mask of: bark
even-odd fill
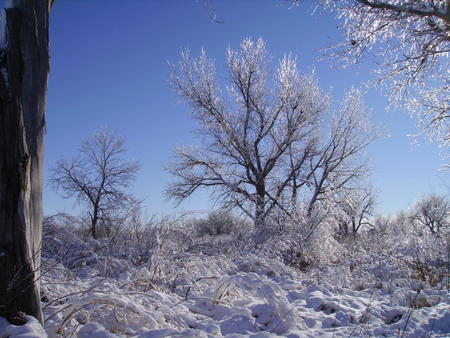
[[[257,228],[261,228],[264,224],[266,215],[265,214],[265,200],[266,190],[264,184],[260,183],[259,182],[256,186],[256,198],[255,219],[254,223]]]
[[[49,66],[49,49],[48,24],[51,2],[47,0],[14,0],[12,8],[6,9],[7,44],[2,65],[5,70],[0,78],[0,255],[0,314],[14,324],[24,324],[24,319],[21,313],[32,315],[42,322],[39,288],[42,227],[42,178],[45,124],[44,114]]]
[[[96,205],[94,205],[92,218],[91,221],[91,233],[94,239],[97,239],[97,230],[98,214],[99,210],[98,209],[98,204]]]

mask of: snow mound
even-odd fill
[[[13,325],[8,322],[4,317],[0,317],[0,337],[32,338],[37,338],[48,337],[45,331],[37,319],[31,316],[25,315],[24,316],[27,320],[26,324],[19,326]]]

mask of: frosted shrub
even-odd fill
[[[447,257],[448,245],[446,238],[437,236],[428,235],[427,236],[415,238],[410,240],[411,247],[409,249],[413,251],[412,258],[408,264],[412,270],[411,277],[425,282],[431,286],[436,286],[442,282],[446,282],[444,279],[448,271],[448,261]]]
[[[75,234],[79,234],[82,221],[77,217],[62,213],[59,213],[54,215],[44,217],[43,224],[43,254],[49,256],[55,257],[61,254],[69,247],[70,243],[76,244],[79,240],[78,236]],[[66,241],[63,240],[64,237]]]
[[[353,241],[342,243],[346,248],[349,258],[349,267],[352,272],[366,275],[374,282],[392,282],[400,279],[405,280],[413,279],[434,287],[444,287],[444,278],[447,268],[448,234],[433,235],[423,227],[419,227],[407,213],[402,212],[392,217],[377,217],[374,221],[374,228],[363,233]]]
[[[224,211],[216,211],[211,213],[210,213],[206,219],[201,219],[193,221],[193,225],[196,233],[199,236],[212,236],[227,235],[233,232],[238,226],[238,221],[231,213]]]
[[[309,216],[303,211],[297,213],[294,217],[285,220],[283,225],[277,224],[272,226],[267,233],[273,235],[265,243],[262,250],[270,257],[277,258],[285,264],[302,270],[306,270],[313,266],[322,266],[339,260],[342,255],[343,248],[334,237],[335,227],[335,222],[332,217],[328,217],[325,208]]]
[[[335,263],[339,262],[343,251],[343,247],[335,240],[333,228],[327,224],[323,224],[317,228],[317,229],[312,235],[310,239],[307,243],[306,247],[311,256],[316,261],[320,263]]]

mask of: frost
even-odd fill
[[[132,258],[141,250],[135,241],[124,233],[111,242],[107,240],[93,240],[82,236],[74,229],[45,227],[43,259],[44,265],[54,266],[43,278],[42,292],[45,300],[43,304],[47,335],[51,336],[106,337],[241,337],[396,336],[400,333],[406,337],[435,335],[444,335],[450,333],[449,292],[443,286],[433,287],[427,282],[411,278],[416,270],[414,266],[416,254],[429,261],[438,260],[445,238],[440,241],[428,235],[419,239],[406,231],[399,239],[400,227],[388,228],[388,232],[382,234],[368,233],[353,244],[340,243],[338,249],[346,253],[333,257],[334,263],[322,253],[321,261],[302,271],[285,263],[283,256],[272,252],[283,250],[282,242],[268,243],[264,249],[245,251],[234,249],[229,241],[231,235],[201,238],[190,237],[191,246],[181,245],[193,231],[187,225],[171,225],[170,229],[150,230],[149,237],[159,237],[157,244],[149,244],[149,258],[144,263]],[[331,245],[314,239],[315,248],[303,249],[317,252]],[[0,336],[6,332],[4,322],[0,322]],[[209,242],[210,246],[206,248],[201,241]],[[220,253],[228,247],[228,254]]]
[[[324,57],[332,57],[343,66],[358,63],[365,57],[374,62],[373,72],[375,77],[369,84],[374,88],[383,89],[389,98],[390,107],[415,115],[418,120],[418,136],[425,135],[434,142],[447,150],[442,157],[448,163],[448,148],[450,144],[448,116],[449,106],[449,93],[448,70],[450,66],[449,52],[450,44],[449,36],[450,4],[447,0],[386,0],[382,1],[322,0],[321,5],[335,12],[341,23],[340,28],[344,37],[341,42],[324,50]],[[302,0],[290,0],[294,3],[300,3]]]

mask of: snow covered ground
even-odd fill
[[[52,299],[63,298],[45,308],[46,326],[49,335],[55,337],[57,333],[68,335],[77,327],[79,337],[112,337],[124,335],[146,337],[211,337],[215,336],[236,337],[307,337],[330,336],[343,337],[356,336],[387,336],[422,337],[430,334],[443,335],[450,333],[449,293],[445,290],[425,288],[417,282],[399,279],[389,283],[372,283],[365,286],[357,285],[351,288],[327,281],[327,276],[315,277],[302,276],[280,267],[278,263],[253,257],[249,259],[238,259],[229,275],[218,276],[215,270],[217,262],[211,262],[194,284],[183,284],[181,280],[172,292],[163,291],[152,283],[155,275],[146,266],[122,273],[118,278],[88,278],[78,281],[45,279],[45,288]],[[192,257],[193,261],[200,262],[203,257]],[[73,296],[63,297],[68,293],[77,293]]]
[[[254,251],[239,251],[229,254],[206,254],[196,249],[154,253],[151,259],[143,263],[124,253],[126,246],[121,249],[107,241],[81,240],[72,233],[61,231],[51,237],[51,244],[44,252],[45,265],[42,280],[42,296],[46,335],[50,337],[201,337],[349,337],[439,337],[450,336],[450,299],[445,279],[432,286],[422,281],[411,278],[407,268],[401,269],[394,259],[381,256],[377,259],[358,261],[356,255],[337,263],[300,271],[262,253]],[[43,336],[44,332],[35,320],[31,318],[29,324],[24,327],[15,327],[0,319],[0,337],[23,337]]]

